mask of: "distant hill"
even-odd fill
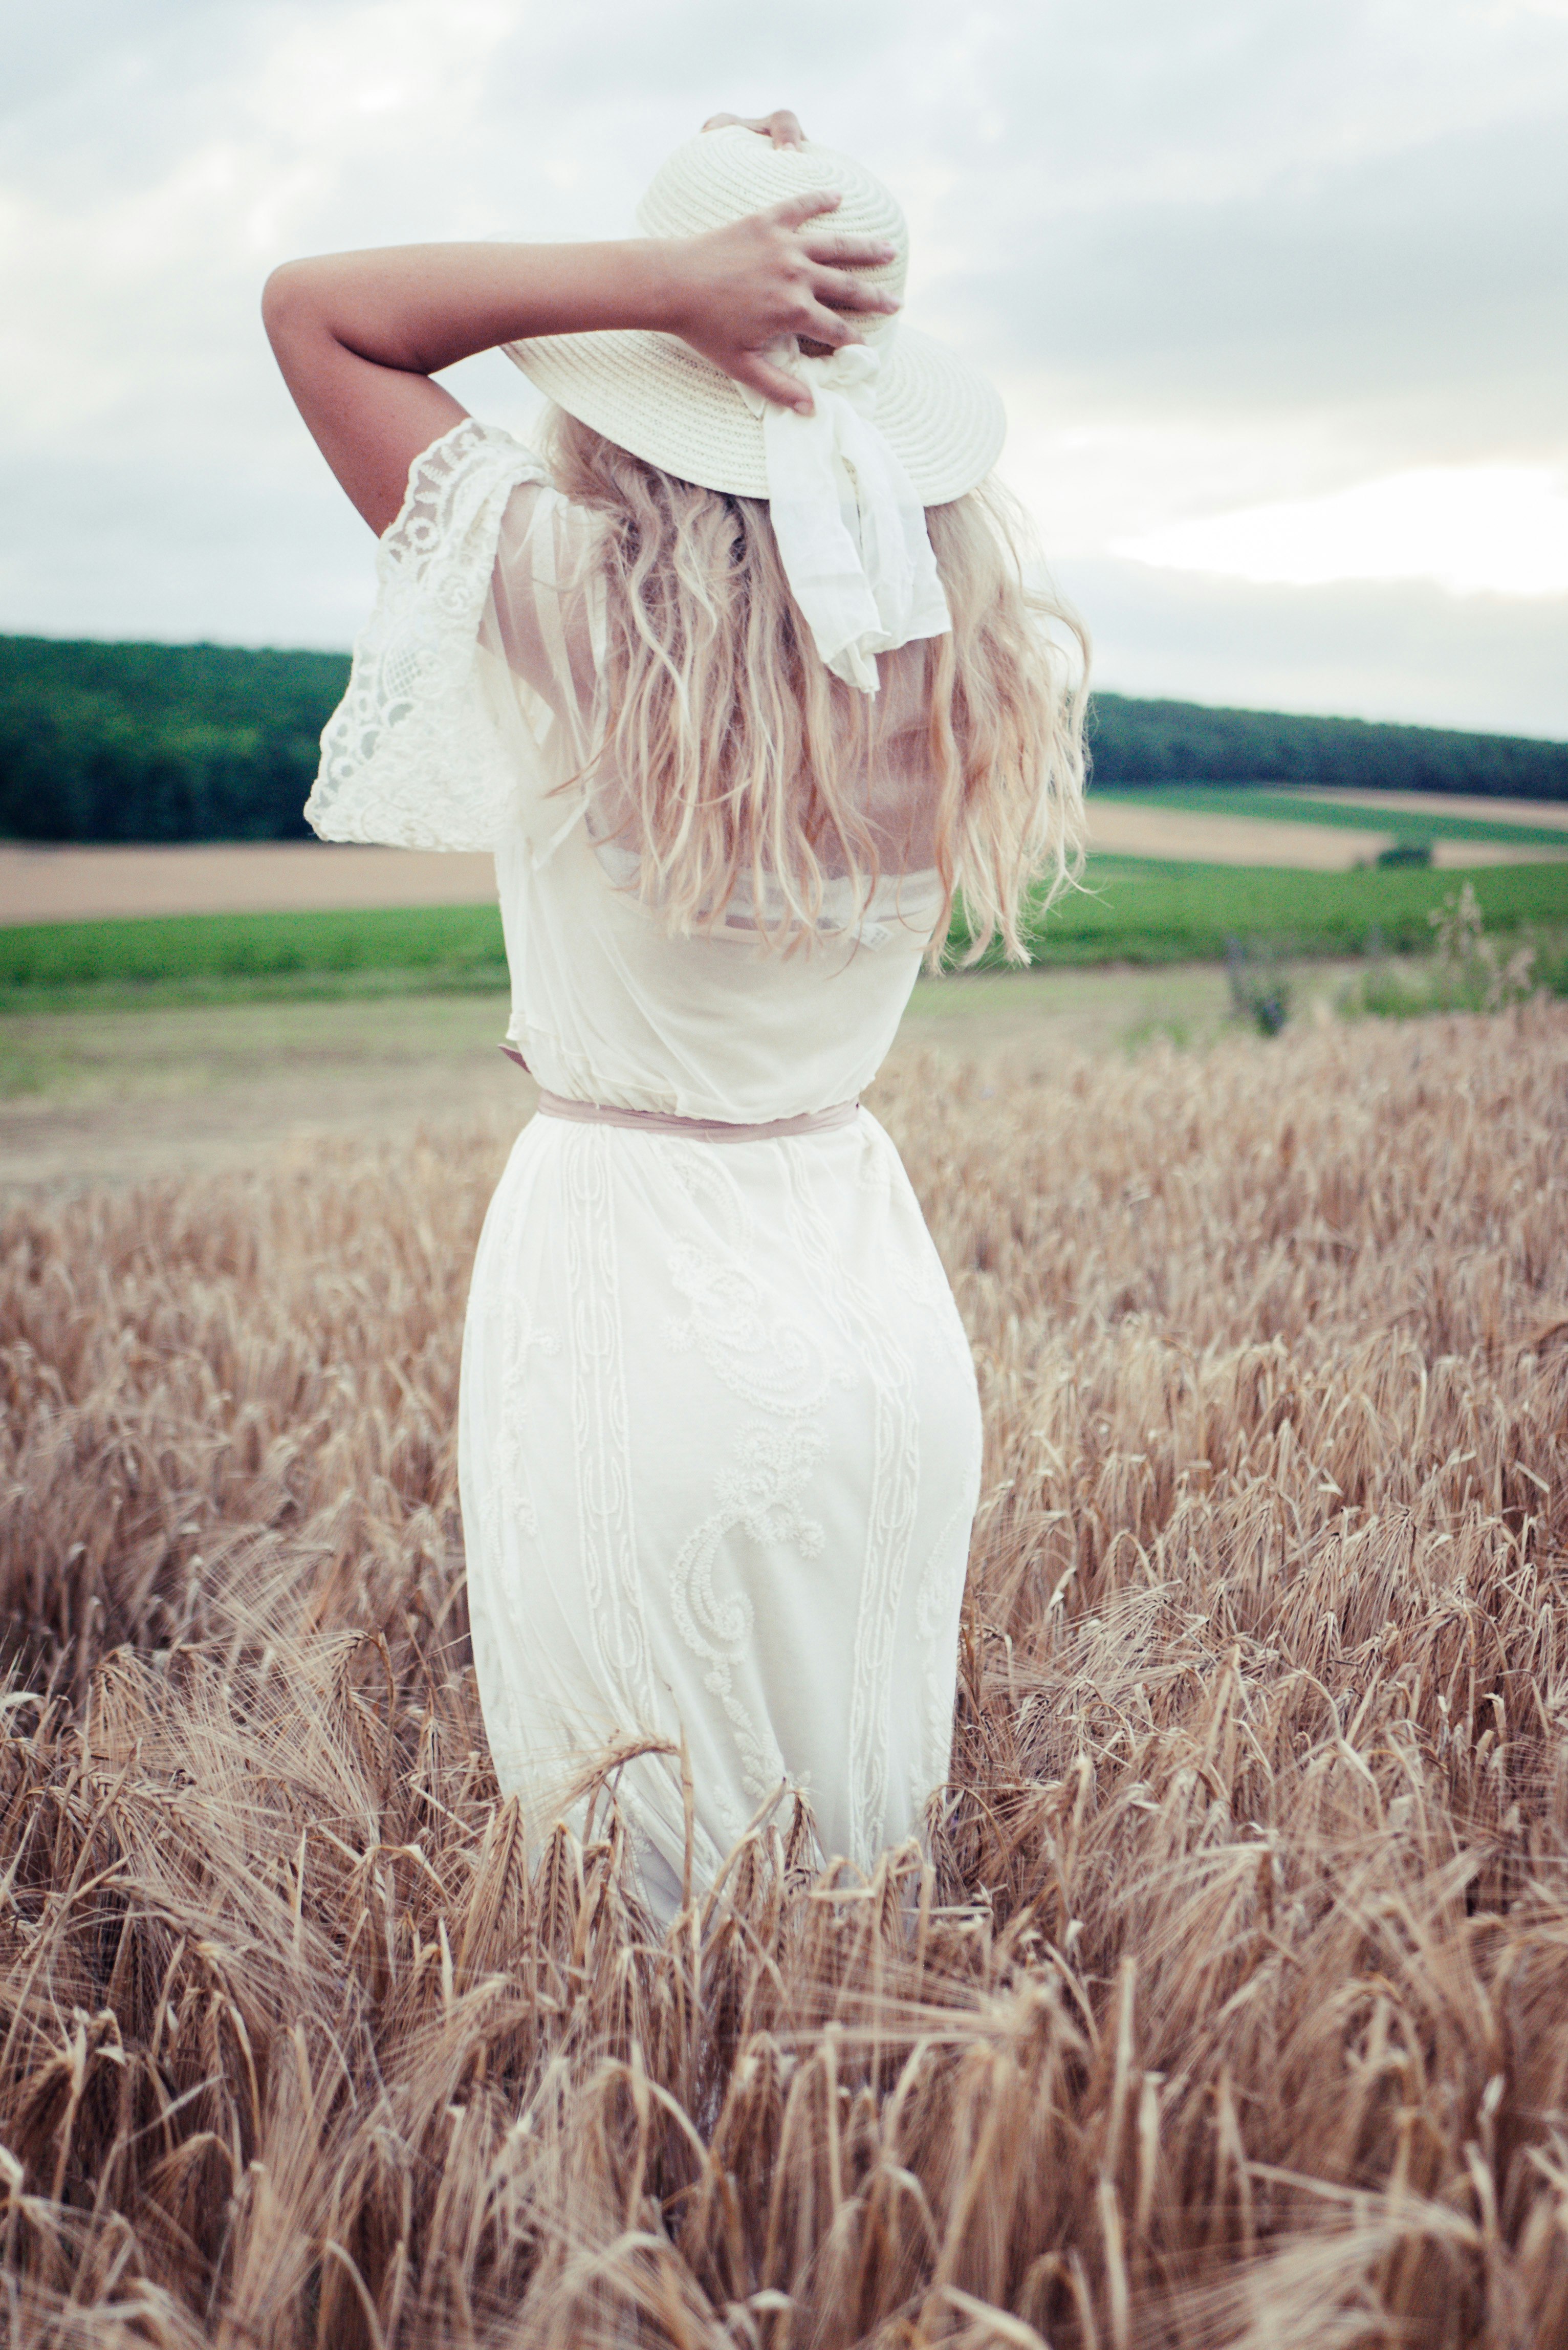
[[[347,654],[0,637],[0,836],[36,841],[121,842],[284,839],[306,836],[300,810],[317,767],[318,737],[348,680]],[[1097,694],[1090,723],[1095,780],[1105,786],[1173,783],[1314,784],[1488,795],[1529,799],[1568,799],[1568,743],[1230,709]]]
[[[1366,789],[1461,793],[1542,800],[1568,800],[1568,743],[1384,723],[1255,712],[1101,693],[1094,697],[1090,730],[1095,781],[1107,786],[1186,782],[1338,785]]]
[[[0,637],[0,834],[29,840],[167,843],[213,839],[271,840],[308,837],[300,811],[317,766],[319,733],[348,681],[348,656],[324,653]]]

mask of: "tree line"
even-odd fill
[[[317,769],[320,732],[348,682],[348,658],[338,654],[0,637],[0,834],[30,841],[177,843],[207,840],[277,840],[309,837],[301,811]]]
[[[286,839],[308,837],[300,810],[317,768],[319,733],[348,682],[348,657],[331,653],[66,640],[0,636],[0,836],[32,841],[126,843]],[[1227,709],[1099,693],[1089,717],[1094,780],[1099,786],[1154,787],[1163,783],[1308,784],[1562,800],[1568,797],[1568,743],[1412,726]]]
[[[1157,786],[1163,783],[1305,785],[1552,800],[1568,799],[1568,743],[1397,723],[1257,712],[1101,693],[1094,696],[1089,729],[1095,780],[1104,786]]]

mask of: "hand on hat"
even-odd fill
[[[731,113],[719,113],[708,119],[701,127],[704,132],[729,127],[740,127],[769,138],[774,149],[803,147],[805,136],[797,117],[788,109],[779,109],[764,118],[742,118]]]
[[[891,261],[895,249],[883,239],[836,233],[816,222],[842,201],[836,192],[816,190],[698,236],[671,242],[667,248],[670,275],[669,327],[713,364],[774,402],[810,415],[814,404],[808,388],[766,357],[771,348],[788,336],[829,350],[861,340],[846,313],[888,314],[900,306],[884,288],[866,285],[853,272]]]

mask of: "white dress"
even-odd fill
[[[784,1788],[805,1792],[824,1849],[868,1869],[883,1846],[910,1835],[948,1771],[961,1599],[979,1479],[981,1428],[972,1362],[952,1296],[895,1148],[865,1109],[847,1124],[788,1139],[722,1141],[539,1116],[524,1127],[489,1210],[476,1256],[462,1354],[459,1471],[479,1695],[501,1788],[521,1797],[531,1839],[543,1839],[607,1748],[643,1747],[615,1776],[654,1908],[668,1917],[680,1896],[685,1840],[681,1745],[692,1785],[699,1883]],[[597,811],[615,796],[614,776],[571,785],[596,735],[593,596],[576,585],[592,519],[548,487],[541,467],[508,436],[467,420],[415,462],[404,510],[381,546],[379,598],[306,812],[323,837],[494,850],[514,1003],[508,1035],[544,1088],[595,1103],[735,1125],[790,1118],[856,1098],[895,1035],[940,904],[931,871],[885,872],[868,917],[822,933],[790,957],[764,951],[738,908],[717,936],[673,940],[634,890]],[[920,796],[919,704],[865,787],[882,828]]]

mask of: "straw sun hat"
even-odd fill
[[[678,338],[654,332],[615,330],[533,338],[503,346],[530,380],[567,412],[666,473],[720,492],[761,499],[770,495],[763,421],[732,379]],[[700,134],[678,149],[659,169],[637,212],[638,226],[648,236],[675,238],[697,235],[800,194],[831,188],[843,201],[825,223],[834,231],[883,238],[896,248],[893,262],[864,272],[867,283],[903,295],[909,232],[898,204],[882,182],[854,159],[817,144],[782,150],[743,127],[730,126]],[[924,506],[948,503],[977,486],[999,455],[1006,429],[1002,403],[992,386],[961,357],[888,315],[857,314],[857,328],[878,356],[875,422]]]

